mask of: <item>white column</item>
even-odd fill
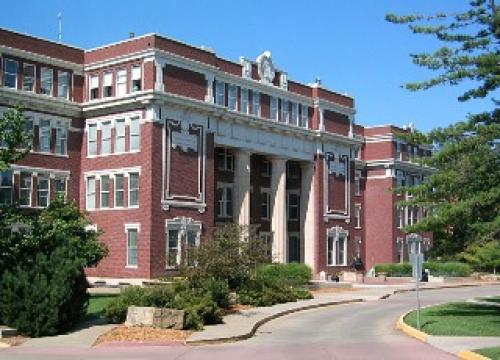
[[[325,131],[324,118],[324,109],[320,107],[318,107],[319,115],[320,119],[319,120],[319,130],[321,131]]]
[[[210,103],[214,103],[214,96],[213,87],[214,79],[214,75],[206,72],[205,77],[207,83],[206,86],[207,86],[206,90],[205,101]]]
[[[283,263],[287,261],[287,222],[286,199],[286,160],[281,158],[271,158],[272,167],[271,184],[272,210],[271,228],[273,233],[273,242],[272,246],[273,260]]]
[[[239,149],[234,152],[235,158],[235,163],[234,184],[233,188],[234,198],[233,202],[235,219],[240,226],[250,226],[250,157],[251,155],[249,151]]]
[[[163,71],[164,63],[160,61],[156,60],[155,59],[154,65],[155,63],[155,69],[156,73],[155,78],[155,84],[154,86],[155,90],[160,91],[164,91],[163,75]]]
[[[301,240],[301,247],[302,259],[304,263],[313,269],[313,275],[318,271],[315,268],[316,253],[315,248],[315,243],[317,239],[316,228],[316,213],[315,202],[316,194],[314,162],[303,162],[301,165],[301,185],[300,208]]]
[[[355,116],[351,115],[349,117],[349,132],[348,136],[352,138],[353,136],[354,138],[354,117]]]

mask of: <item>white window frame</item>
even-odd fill
[[[113,73],[110,71],[106,72],[104,72],[103,76],[102,95],[103,98],[112,97],[113,95]],[[106,89],[108,88],[111,90],[110,91],[109,95],[106,95]]]
[[[362,228],[361,223],[361,215],[362,207],[360,203],[354,205],[354,221],[355,229],[360,229]]]
[[[126,239],[126,268],[133,269],[137,269],[139,261],[139,242],[140,224],[136,223],[132,224],[124,224]],[[136,232],[135,247],[130,247],[130,232]],[[135,251],[135,257],[136,261],[134,265],[129,262],[130,258],[130,253],[131,249]]]
[[[123,174],[115,174],[113,178],[114,184],[113,182],[114,202],[114,208],[124,208],[125,206],[125,175]],[[117,205],[117,195],[118,193],[122,193],[122,203],[121,205]],[[121,178],[122,180],[122,187],[119,189],[117,185],[117,178]]]
[[[129,119],[129,152],[138,152],[140,151],[141,143],[141,122],[139,117],[133,117]],[[137,148],[132,148],[132,144],[134,143],[134,139],[137,139]],[[134,124],[137,123],[137,129],[133,129],[133,124]]]
[[[396,209],[396,225],[398,229],[402,229],[404,227],[405,221],[405,212],[404,207],[400,206],[397,206]]]
[[[53,69],[51,68],[45,67],[41,67],[40,74],[40,94],[50,96],[54,95],[53,94],[53,87],[54,83],[53,74]],[[44,82],[48,82],[49,78],[49,73],[50,75],[50,92],[48,93],[44,93]],[[45,72],[45,77],[44,75]]]
[[[238,109],[237,98],[237,91],[238,87],[236,85],[232,84],[228,84],[228,109],[235,111],[239,110]]]
[[[22,89],[23,91],[30,92],[34,93],[36,90],[36,67],[34,64],[28,63],[24,63],[23,66],[23,72]],[[27,67],[32,67],[33,69],[33,76],[31,77],[26,76],[26,75],[25,71]],[[32,81],[29,83],[32,87],[31,90],[25,88],[26,84],[26,79],[30,77]]]
[[[309,124],[309,106],[301,104],[300,109],[300,121],[299,126],[301,127],[308,128]]]
[[[217,159],[217,166],[218,170],[223,171],[233,172],[234,170],[234,155],[231,149],[227,148],[217,148],[218,154],[217,152],[217,157],[221,156],[222,153],[223,159],[223,166],[220,166],[219,161],[219,159]]]
[[[294,102],[292,102],[291,109],[290,121],[289,123],[295,126],[298,126],[299,124],[299,104]]]
[[[142,90],[143,89],[142,80],[143,76],[142,75],[142,66],[140,65],[133,65],[131,71],[131,82],[130,86],[131,92],[137,92]],[[134,90],[134,83],[138,81],[139,83],[139,89]]]
[[[88,126],[87,139],[87,152],[88,156],[96,156],[98,153],[97,141],[98,139],[97,132],[98,128],[97,124],[89,124]],[[96,137],[92,138],[91,137],[91,129],[95,129],[94,133]],[[95,151],[91,153],[91,143],[95,147]]]
[[[100,199],[100,208],[102,209],[106,208],[110,208],[111,200],[110,188],[110,184],[112,180],[110,175],[101,175],[99,180],[100,196],[99,201]],[[103,178],[107,178],[107,188],[108,189],[104,190],[103,185]],[[103,199],[106,195],[108,203],[106,207],[103,204]]]
[[[52,126],[51,121],[48,119],[40,119],[39,122],[39,142],[38,146],[39,148],[38,150],[43,153],[50,153],[51,151]],[[48,148],[45,148],[41,145],[44,144],[44,139],[47,138],[48,142]],[[42,122],[44,125],[48,124],[48,126],[42,126]],[[47,133],[48,130],[48,135]]]
[[[300,217],[300,190],[298,189],[290,189],[292,190],[287,190],[287,221],[299,221]],[[297,196],[298,202],[297,200],[297,204],[293,205],[292,204],[290,200],[291,196]],[[291,214],[292,212],[292,208],[296,209],[297,215],[298,216],[292,218]]]
[[[112,154],[113,151],[112,146],[112,123],[109,119],[109,121],[103,121],[101,125],[101,155],[107,155]],[[109,134],[105,134],[105,129],[109,129]],[[109,150],[108,152],[105,148],[105,143]]]
[[[289,117],[290,113],[289,110],[289,106],[290,102],[287,100],[281,99],[281,115],[279,121],[282,123],[286,123],[287,125],[290,121]]]
[[[128,207],[131,208],[139,208],[140,200],[139,202],[139,197],[140,191],[139,193],[140,185],[140,174],[137,172],[131,172],[129,173],[128,174]],[[133,192],[137,192],[137,204],[132,204],[131,201],[131,193]],[[133,176],[137,176],[137,183],[136,187],[132,187],[131,184],[131,177]]]
[[[60,121],[59,120],[56,124],[56,129],[55,127],[56,132],[55,143],[55,153],[61,155],[67,155],[68,151],[67,152],[68,142],[68,129],[67,124]]]
[[[69,98],[69,93],[70,73],[67,71],[63,71],[59,70],[58,73],[58,88],[57,97],[61,99],[65,99],[68,100]],[[64,77],[66,78],[66,82],[63,84],[60,80]],[[65,92],[65,96],[61,96],[61,92]]]
[[[4,58],[4,62],[3,71],[4,72],[3,77],[3,86],[9,88],[13,89],[17,89],[18,87],[18,81],[19,63],[18,61],[8,58]],[[7,64],[8,62],[15,63],[16,69],[15,73],[11,73],[7,72]],[[7,76],[14,76],[15,79],[13,87],[9,86],[6,85],[6,81],[5,80]]]
[[[222,189],[221,195],[221,199],[217,199],[217,217],[224,219],[233,219],[233,210],[232,208],[234,204],[234,200],[233,183],[227,183],[217,182],[217,192]],[[231,192],[231,200],[229,201],[227,196],[228,192],[228,188]],[[228,213],[228,208],[231,208],[231,214]],[[227,205],[230,203],[230,207]]]
[[[91,101],[99,99],[99,74],[92,74],[94,75],[89,75],[89,100]],[[96,90],[96,95],[94,98],[93,95],[93,90]]]
[[[225,83],[221,81],[216,80],[216,91],[215,102],[216,104],[221,106],[225,106]]]
[[[32,202],[33,180],[33,174],[31,173],[22,171],[19,175],[19,203],[21,207],[30,207],[32,206]],[[22,204],[24,203],[21,202],[23,198],[22,193],[23,195],[23,191],[27,191],[28,192],[27,203]],[[25,187],[24,184],[23,180],[23,176],[25,176],[24,178],[29,178],[29,187]]]
[[[54,178],[54,185],[55,193],[56,195],[62,192],[63,194],[64,192],[64,200],[66,200],[67,194],[67,178],[58,176]],[[64,185],[64,190],[62,191],[58,191],[57,187],[57,183],[58,181],[62,181]]]
[[[166,255],[165,261],[166,269],[172,269],[181,264],[182,248],[182,238],[185,234],[186,238],[186,245],[187,241],[188,232],[192,232],[196,233],[195,247],[199,246],[201,241],[202,225],[201,221],[196,221],[191,218],[176,218],[172,219],[166,219],[165,238],[165,249]],[[175,265],[169,265],[168,262],[169,258],[169,254],[171,250],[169,242],[169,231],[177,231],[177,243],[175,248],[176,252]]]
[[[86,209],[91,210],[96,209],[96,177],[94,176],[90,176],[86,178]],[[89,200],[92,196],[93,198],[93,206],[92,208],[89,204]],[[93,191],[90,190],[90,184],[92,180],[93,182]]]
[[[269,221],[271,217],[271,210],[272,204],[271,193],[271,189],[269,188],[261,188],[260,191],[261,196],[260,207],[260,212],[259,210],[261,220]],[[265,206],[266,208],[266,212],[265,216],[262,216],[262,210]]]
[[[126,121],[124,118],[120,118],[115,120],[115,134],[114,153],[122,153],[126,152]]]
[[[127,70],[122,68],[116,70],[116,81],[115,94],[118,98],[118,96],[123,96],[127,94]]]
[[[240,102],[239,111],[245,114],[248,114],[249,112],[249,90],[244,88],[240,88]]]
[[[348,232],[342,229],[338,230],[334,231],[329,230],[327,234],[327,265],[330,266],[347,266],[347,248],[348,236],[349,236]],[[341,264],[337,260],[337,254],[339,247],[338,245],[340,238],[344,238],[343,247],[343,260]],[[330,239],[332,239],[331,244],[332,242],[332,248],[330,248]],[[330,254],[332,261],[330,262],[328,258]]]
[[[50,178],[49,174],[38,174],[37,181],[37,207],[39,207],[44,208],[49,206],[50,202]],[[41,194],[45,194],[47,201],[46,205],[41,205]],[[41,188],[40,185],[42,180],[48,181],[47,182],[47,188]]]
[[[260,101],[261,97],[260,96],[260,92],[256,91],[253,91],[252,94],[252,114],[256,116],[261,117],[261,105]]]

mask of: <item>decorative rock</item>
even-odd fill
[[[160,328],[166,328],[180,330],[184,328],[184,310],[180,310],[167,308],[143,307],[130,306],[128,309],[125,325],[130,326],[138,325],[155,327]]]

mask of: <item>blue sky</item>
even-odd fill
[[[290,79],[311,83],[318,75],[326,87],[342,93],[347,92],[355,97],[357,109],[356,122],[365,125],[392,123],[402,125],[413,121],[418,128],[425,131],[437,126],[445,126],[472,113],[492,108],[492,102],[488,99],[460,103],[455,99],[467,88],[463,86],[437,88],[423,92],[412,93],[400,87],[404,82],[428,78],[433,74],[412,64],[409,53],[432,49],[438,45],[432,38],[414,35],[404,26],[386,23],[383,16],[391,11],[398,14],[419,13],[433,13],[437,11],[455,12],[467,8],[467,0],[379,0],[375,1],[365,0],[350,1],[340,0],[255,0],[251,1],[223,0],[134,0],[84,1],[64,0],[24,1],[9,2],[9,12],[4,5],[0,15],[0,27],[6,28],[50,39],[57,40],[57,12],[63,13],[63,42],[87,49],[127,38],[129,31],[139,35],[153,31],[194,45],[205,45],[214,49],[218,55],[236,61],[241,55],[255,59],[263,50],[271,50],[275,66],[288,72]]]

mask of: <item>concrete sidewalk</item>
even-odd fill
[[[429,335],[426,342],[433,346],[450,353],[456,354],[461,351],[466,350],[474,350],[482,348],[491,347],[496,347],[500,346],[500,337],[474,337],[452,336],[439,336]]]

